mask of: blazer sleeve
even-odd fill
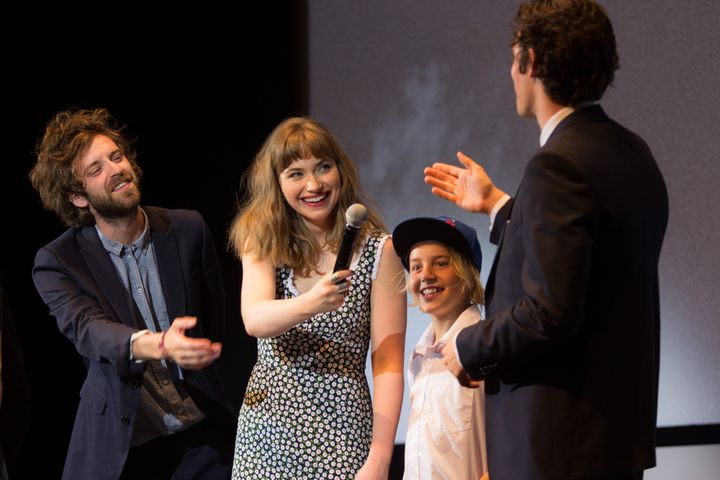
[[[136,330],[109,317],[92,294],[82,288],[77,280],[70,273],[56,253],[47,246],[38,251],[32,274],[35,285],[40,295],[49,308],[51,315],[55,316],[60,332],[71,341],[79,353],[90,360],[114,365],[119,376],[123,377],[140,374],[145,370],[145,362],[139,363],[130,360],[130,337]]]
[[[583,174],[568,160],[560,156],[546,153],[534,157],[529,163],[521,187],[514,201],[510,222],[506,224],[497,266],[494,300],[502,305],[490,309],[490,314],[485,321],[465,329],[458,334],[457,343],[460,359],[467,372],[476,379],[487,373],[487,367],[534,355],[548,346],[568,341],[583,323],[583,307],[589,282],[593,240],[597,224],[597,208],[593,189]]]

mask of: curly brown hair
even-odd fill
[[[513,22],[513,45],[520,47],[519,68],[524,74],[529,66],[533,68],[536,77],[541,79],[546,92],[552,100],[561,105],[576,105],[582,102],[599,100],[614,78],[614,72],[619,68],[613,29],[604,9],[593,0],[533,0],[520,5]],[[529,65],[529,48],[535,52],[534,65]]]
[[[39,194],[44,208],[56,213],[67,226],[80,227],[93,224],[95,220],[87,208],[78,208],[69,201],[71,194],[85,196],[85,188],[75,169],[75,160],[85,153],[97,135],[103,135],[113,140],[130,163],[138,178],[143,174],[136,162],[136,154],[129,139],[124,135],[107,109],[102,108],[92,109],[79,109],[73,108],[56,114],[47,126],[43,137],[38,144],[36,150],[37,160],[29,175],[32,184]]]

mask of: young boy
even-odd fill
[[[411,408],[405,447],[405,479],[451,478],[456,479],[478,479],[488,474],[485,445],[484,394],[482,383],[476,388],[464,388],[445,367],[440,351],[443,345],[453,339],[457,332],[481,319],[480,308],[483,302],[483,290],[479,277],[482,261],[481,249],[474,229],[451,217],[409,219],[399,224],[393,232],[393,245],[409,275],[407,286],[414,299],[414,304],[431,317],[431,322],[411,354],[408,371]]]

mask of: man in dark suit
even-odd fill
[[[224,292],[213,242],[204,221],[197,212],[139,206],[141,173],[127,139],[123,136],[106,109],[65,111],[54,116],[38,148],[38,158],[30,177],[46,208],[54,211],[71,228],[36,253],[33,281],[61,330],[85,360],[89,372],[84,383],[63,474],[67,479],[168,478],[229,478],[235,418],[228,406],[214,361],[219,357],[222,345],[207,338],[219,336],[224,320]]]
[[[433,193],[470,211],[491,214],[491,240],[499,245],[487,286],[487,320],[464,330],[442,350],[449,369],[466,385],[484,377],[487,397],[487,444],[491,479],[638,479],[655,464],[655,435],[659,358],[658,260],[667,222],[668,202],[665,184],[649,148],[638,136],[611,120],[597,103],[618,67],[613,30],[604,10],[591,0],[533,0],[520,6],[514,23],[512,76],[519,115],[536,119],[541,130],[541,148],[528,162],[523,179],[513,200],[492,184],[483,168],[459,152],[460,167],[440,163],[426,169],[426,182],[433,186]]]

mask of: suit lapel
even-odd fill
[[[185,290],[184,278],[177,240],[175,233],[165,211],[146,206],[145,209],[151,229],[151,236],[158,265],[158,269],[170,323],[177,317],[184,315],[186,311]]]
[[[87,226],[78,231],[76,236],[80,249],[81,254],[89,268],[90,273],[114,312],[117,319],[121,322],[133,328],[137,327],[138,321],[135,312],[131,307],[133,305],[129,293],[123,284],[114,266],[102,244],[94,226]]]

